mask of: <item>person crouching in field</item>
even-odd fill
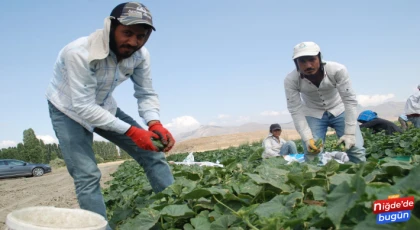
[[[297,151],[296,144],[292,141],[287,141],[282,138],[280,138],[281,132],[282,132],[281,127],[279,124],[271,124],[269,130],[270,134],[263,141],[262,146],[264,147],[264,151],[262,155],[263,158],[267,158],[271,157],[282,156],[290,154],[294,154],[298,152]]]
[[[359,114],[358,121],[359,122],[361,123],[360,128],[367,128],[372,129],[373,133],[377,133],[382,131],[384,130],[386,135],[391,135],[395,133],[402,133],[403,131],[402,129],[398,127],[395,123],[392,122],[378,117],[376,112],[375,112],[371,110],[365,110]]]

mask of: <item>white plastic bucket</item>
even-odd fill
[[[8,214],[6,220],[6,230],[106,230],[107,222],[104,217],[96,213],[90,211],[79,209],[73,209],[59,208],[48,206],[39,206],[35,207],[30,207],[16,210]]]

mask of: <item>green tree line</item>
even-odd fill
[[[49,164],[52,160],[59,159],[64,159],[58,144],[45,144],[42,140],[37,138],[33,129],[29,128],[23,132],[23,143],[18,143],[17,147],[12,147],[0,149],[0,159],[15,159],[33,163],[42,163]],[[118,149],[116,145],[111,142],[99,141],[93,141],[93,149],[97,163],[107,162],[122,159],[129,159],[130,157],[124,150]]]

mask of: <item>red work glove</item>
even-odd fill
[[[158,139],[160,139],[158,135],[152,132],[141,129],[134,126],[131,126],[125,134],[127,136],[131,138],[136,145],[142,149],[146,150],[155,151],[157,152],[158,150],[153,144],[151,138]]]
[[[149,131],[156,133],[160,138],[160,139],[165,147],[163,150],[163,152],[167,152],[174,146],[175,142],[174,138],[173,137],[169,131],[165,128],[162,125],[158,120],[157,122],[153,123],[149,126]]]

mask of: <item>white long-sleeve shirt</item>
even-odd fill
[[[357,123],[357,101],[355,92],[353,91],[347,70],[344,65],[334,62],[325,62],[324,67],[325,74],[323,79],[318,87],[306,78],[302,78],[300,74],[296,69],[287,75],[284,81],[284,85],[288,109],[292,116],[295,126],[303,141],[306,141],[313,138],[312,133],[307,123],[305,116],[309,116],[321,119],[326,110],[335,116],[339,115],[345,111],[345,134],[355,135]]]
[[[115,117],[117,109],[117,104],[112,95],[115,88],[124,81],[130,78],[134,86],[134,97],[137,98],[138,110],[140,117],[144,119],[146,123],[152,120],[159,120],[159,103],[158,96],[152,87],[152,83],[149,52],[144,46],[129,57],[118,62],[116,56],[109,48],[109,41],[110,19],[106,17],[104,29],[98,30],[87,37],[80,38],[66,45],[60,52],[54,66],[54,75],[47,89],[46,97],[55,107],[90,131],[92,132],[95,127],[116,132],[122,134],[130,128],[129,124]]]
[[[262,155],[263,158],[267,158],[272,157],[279,156],[281,147],[287,142],[283,139],[281,138],[278,139],[271,134],[263,140],[262,147],[264,147],[264,151]]]
[[[405,113],[406,115],[415,114],[420,114],[420,91],[418,91],[412,95],[407,99],[405,107]]]

